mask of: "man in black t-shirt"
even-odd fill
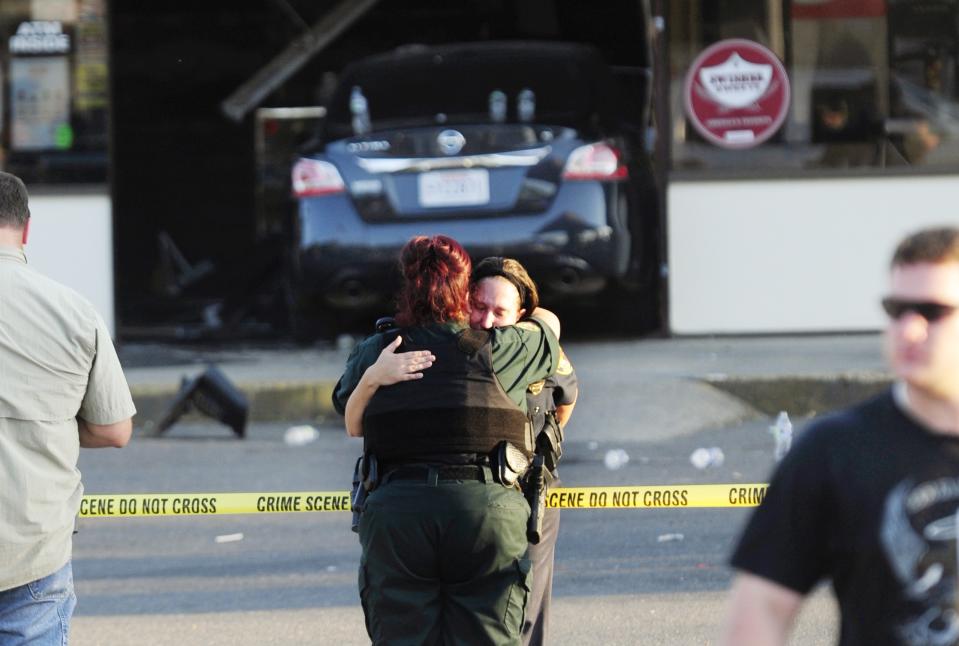
[[[889,317],[885,340],[888,359],[897,381],[888,392],[852,408],[817,420],[804,432],[774,473],[766,498],[750,520],[733,555],[732,564],[740,571],[733,585],[730,609],[721,643],[731,646],[783,645],[804,597],[820,580],[831,579],[841,613],[840,645],[959,646],[959,615],[957,611],[957,512],[959,501],[959,228],[925,230],[903,240],[892,259],[889,295],[881,302]]]

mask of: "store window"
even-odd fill
[[[108,86],[106,0],[4,0],[0,5],[0,103],[0,168],[18,175],[31,185],[49,184],[104,183],[107,179],[108,153]]]
[[[959,168],[959,84],[956,77],[959,54],[959,0],[670,0],[665,6],[669,35],[672,167],[676,171],[702,170],[756,176],[766,172],[777,174],[840,169],[870,173],[909,168],[939,170]],[[774,134],[754,145],[723,146],[702,135],[701,125],[692,123],[685,95],[687,73],[700,54],[715,43],[738,38],[759,44],[782,62],[789,84],[788,113]]]

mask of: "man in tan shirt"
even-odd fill
[[[93,306],[84,297],[28,268],[24,251],[30,218],[26,188],[18,177],[0,171],[0,644],[66,644],[75,602],[71,565],[72,533],[83,490],[77,463],[79,448],[124,447],[130,439],[134,404],[107,328]]]

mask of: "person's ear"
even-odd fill
[[[526,309],[524,308],[520,308],[517,315],[517,320],[522,320],[526,315]]]
[[[27,244],[29,229],[30,219],[28,218],[25,223],[23,230],[22,237],[22,244],[25,245]]]

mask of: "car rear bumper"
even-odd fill
[[[564,185],[553,205],[563,205],[537,214],[490,217],[401,220],[371,223],[361,220],[346,194],[304,199],[300,203],[299,217],[298,282],[301,290],[337,309],[362,309],[390,300],[398,286],[396,265],[400,248],[413,236],[441,234],[450,236],[462,244],[475,260],[492,255],[514,257],[525,265],[544,293],[560,296],[584,295],[600,291],[608,280],[622,277],[629,262],[629,234],[626,228],[626,204],[623,185],[590,183]]]

